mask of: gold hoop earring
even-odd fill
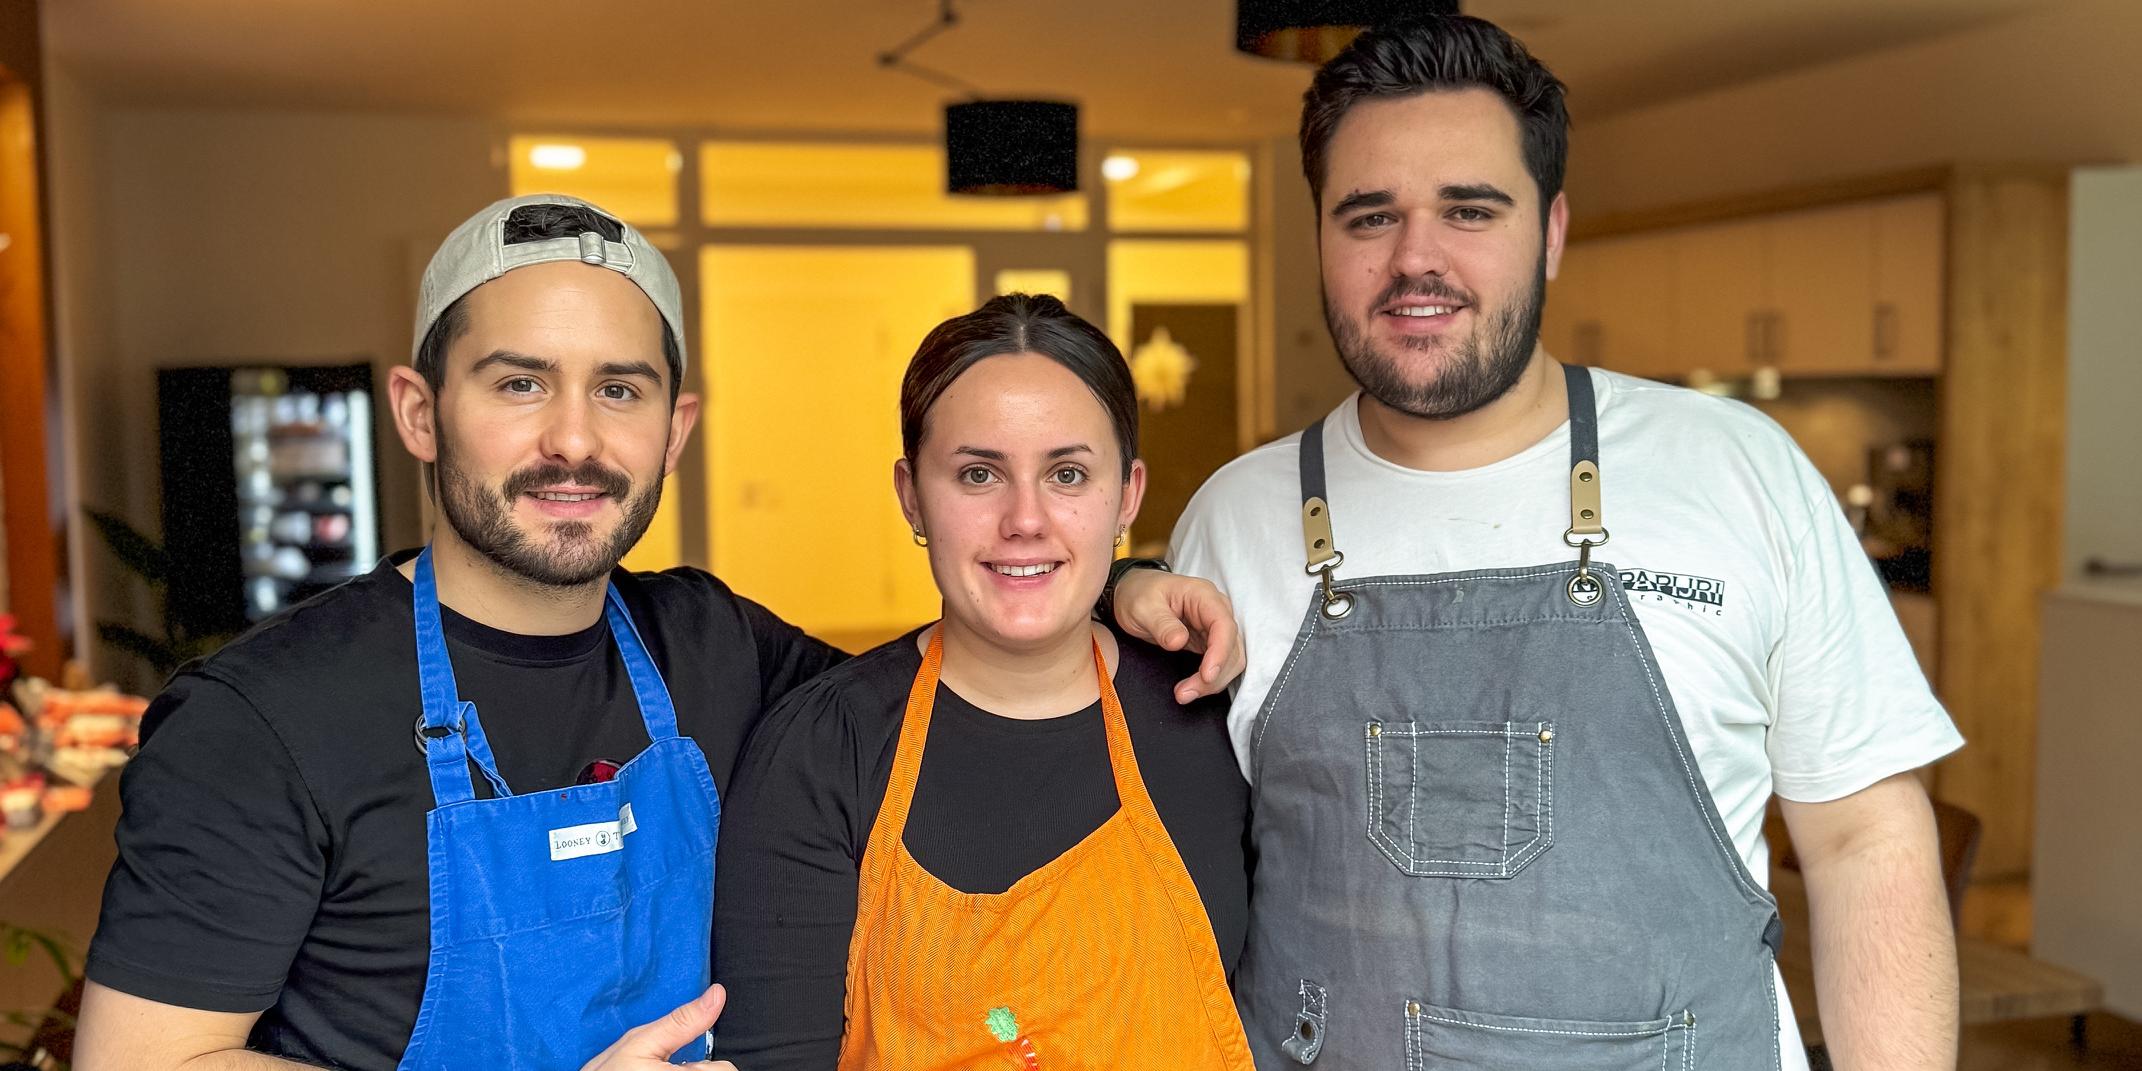
[[[919,527],[912,530],[912,536],[914,544],[920,547],[927,547],[929,543],[928,539]]]
[[[1127,542],[1127,527],[1123,528],[1119,528],[1119,532],[1114,542],[1115,547],[1120,548],[1124,547]]]

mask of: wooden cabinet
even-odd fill
[[[1943,330],[1946,206],[1940,193],[1927,193],[1873,203],[1874,366],[1889,374],[1935,375],[1940,371],[1945,342]]]
[[[1600,243],[1593,264],[1597,323],[1596,362],[1602,367],[1635,375],[1651,377],[1668,374],[1674,366],[1672,303],[1663,299],[1673,289],[1675,243],[1662,236],[1635,236]]]
[[[1541,336],[1549,352],[1561,360],[1649,377],[1675,375],[1672,303],[1664,299],[1673,287],[1675,243],[1663,236],[1647,235],[1601,241],[1587,245],[1580,256],[1566,256],[1557,278],[1550,285]]]
[[[1742,221],[1668,232],[1678,247],[1679,271],[1674,289],[1664,296],[1676,308],[1672,366],[1660,374],[1681,378],[1699,370],[1723,376],[1743,376],[1762,363],[1765,343],[1764,311],[1768,303],[1769,283],[1767,252],[1768,230],[1760,221]]]
[[[1598,365],[1598,319],[1596,259],[1587,255],[1580,257],[1565,257],[1555,278],[1548,283],[1542,315],[1541,340],[1550,355],[1568,364]]]
[[[1544,317],[1543,337],[1550,352],[1565,359],[1653,378],[1737,377],[1771,366],[1786,376],[1934,376],[1941,367],[1945,207],[1939,192],[1835,205],[1578,242],[1567,250]]]
[[[1768,299],[1764,361],[1788,375],[1873,374],[1875,310],[1873,208],[1862,204],[1797,212],[1766,218]]]

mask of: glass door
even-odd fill
[[[863,650],[938,615],[939,600],[922,550],[913,545],[893,492],[892,469],[901,452],[897,411],[900,378],[919,341],[938,321],[971,310],[976,298],[975,252],[961,245],[715,245],[701,253],[702,322],[707,358],[705,442],[712,567],[731,587],[818,636],[850,650]]]

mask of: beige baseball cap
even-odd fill
[[[686,350],[680,286],[664,256],[638,231],[604,209],[585,200],[558,194],[533,194],[501,200],[480,211],[458,226],[437,249],[421,279],[412,356],[434,323],[453,302],[479,286],[518,267],[545,262],[574,260],[615,270],[636,284],[652,301],[675,337],[681,362]],[[583,207],[617,224],[622,240],[611,240],[595,230],[558,238],[509,242],[507,238],[507,222],[518,209],[541,204]]]

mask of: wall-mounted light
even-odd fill
[[[579,145],[555,143],[545,143],[532,146],[529,151],[529,164],[536,169],[555,171],[569,171],[581,169],[586,161],[586,150]]]
[[[1071,103],[1038,100],[976,100],[945,106],[945,138],[948,191],[955,194],[1004,196],[1067,193],[1078,190],[1078,107]]]
[[[1361,31],[1384,21],[1406,16],[1459,13],[1459,0],[1237,0],[1236,48],[1243,53],[1272,59],[1322,64],[1338,54]]]
[[[1140,172],[1140,162],[1136,157],[1122,154],[1113,154],[1104,158],[1100,169],[1105,180],[1113,182],[1124,182],[1136,177]]]

